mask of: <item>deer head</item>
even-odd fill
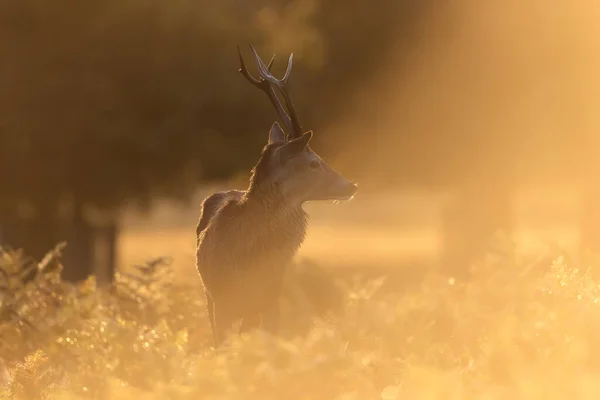
[[[357,186],[335,171],[320,157],[310,147],[310,141],[313,134],[311,130],[303,133],[289,93],[288,85],[293,63],[293,53],[290,55],[286,72],[282,79],[276,79],[271,73],[274,55],[267,66],[258,55],[255,49],[251,44],[252,51],[259,70],[259,79],[252,76],[246,67],[238,45],[238,50],[241,66],[240,71],[249,82],[266,93],[277,112],[279,118],[285,127],[285,132],[276,121],[270,129],[268,143],[263,150],[263,155],[254,170],[254,177],[258,185],[264,184],[277,189],[289,202],[301,204],[307,201],[324,200],[350,200],[357,191]],[[275,89],[279,89],[288,112],[276,94]]]

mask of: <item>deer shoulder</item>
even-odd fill
[[[200,216],[196,228],[196,238],[199,238],[202,231],[204,231],[210,222],[214,217],[217,211],[227,203],[231,201],[239,201],[242,197],[244,192],[239,190],[230,190],[228,191],[222,191],[214,193],[205,198],[203,202],[202,201]]]

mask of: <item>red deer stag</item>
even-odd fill
[[[223,343],[226,332],[236,320],[242,319],[239,333],[261,327],[275,335],[279,330],[279,298],[284,272],[305,238],[308,217],[302,208],[303,202],[317,200],[350,200],[357,191],[357,186],[333,170],[309,146],[313,131],[303,133],[287,88],[292,68],[293,54],[290,55],[286,73],[282,79],[276,79],[270,72],[273,60],[266,66],[252,45],[252,51],[259,70],[259,79],[252,76],[247,69],[238,45],[242,74],[252,84],[267,94],[285,128],[285,132],[276,121],[270,129],[268,141],[252,171],[247,190],[233,190],[214,193],[203,200],[201,214],[196,230],[197,242],[197,266],[204,288],[215,348]],[[276,94],[275,88],[280,91],[288,112]]]

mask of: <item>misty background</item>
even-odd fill
[[[356,262],[364,267],[433,264],[459,275],[488,250],[494,235],[504,232],[527,249],[553,240],[572,250],[597,250],[600,231],[598,167],[600,68],[600,5],[591,1],[560,2],[524,1],[347,0],[171,1],[114,0],[79,2],[72,0],[7,0],[0,7],[0,243],[21,249],[38,260],[60,240],[67,240],[64,277],[77,282],[95,272],[109,282],[115,269],[159,255],[172,255],[185,270],[193,271],[195,226],[201,200],[211,190],[223,187],[244,187],[276,114],[265,97],[238,74],[237,44],[250,61],[249,43],[253,43],[264,60],[276,52],[275,75],[282,75],[289,52],[295,53],[291,90],[303,127],[315,131],[314,148],[334,167],[360,185],[357,197],[347,204],[308,204],[312,220],[303,254],[337,267]]]

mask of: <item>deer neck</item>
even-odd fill
[[[283,225],[298,226],[299,223],[304,228],[307,222],[308,217],[300,204],[295,204],[289,201],[274,187],[259,186],[247,191],[242,202],[247,210],[258,217],[274,226]]]

